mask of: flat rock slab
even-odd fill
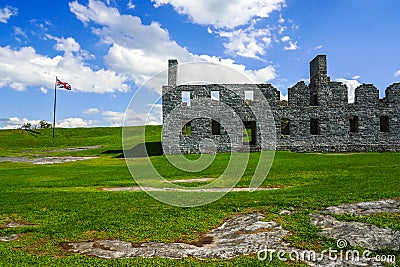
[[[23,222],[11,222],[4,224],[0,227],[11,228],[28,227],[32,227],[36,225],[32,224],[31,224]],[[5,236],[0,236],[0,242],[7,242],[16,240],[20,237],[19,236],[18,234],[11,234],[13,235]]]
[[[278,187],[276,188],[272,187],[264,188],[263,187],[257,188],[251,188],[247,187],[239,188],[214,188],[200,189],[192,188],[192,190],[189,186],[187,189],[173,188],[167,188],[145,187],[141,187],[138,186],[134,187],[117,187],[103,188],[99,188],[100,190],[109,191],[162,191],[169,192],[167,191],[176,192],[241,192],[262,191],[279,189]]]
[[[171,243],[169,244],[152,242],[143,244],[138,247],[133,247],[132,244],[118,240],[103,240],[91,242],[71,243],[66,244],[67,250],[73,252],[104,258],[145,257],[165,257],[179,259],[185,257],[208,258],[232,258],[241,255],[246,255],[257,252],[268,247],[284,248],[285,244],[280,240],[289,233],[274,222],[266,222],[261,220],[265,218],[262,214],[256,213],[255,214],[239,215],[227,221],[221,226],[215,229],[205,236],[190,244],[184,243]]]
[[[99,145],[95,145],[97,146],[92,146],[76,147],[64,148],[60,149],[48,150],[41,150],[41,152],[68,152],[85,151],[100,148],[103,146]]]
[[[5,236],[1,236],[0,238],[0,242],[7,242],[17,240],[19,238],[18,234],[11,234],[13,235]]]
[[[382,250],[386,249],[395,250],[400,250],[400,232],[389,228],[380,228],[374,225],[358,222],[351,222],[339,221],[328,214],[328,213],[337,215],[344,214],[350,214],[358,216],[364,216],[379,213],[398,213],[399,209],[400,201],[393,199],[387,199],[378,201],[355,203],[329,207],[324,210],[324,214],[311,214],[310,216],[312,224],[323,228],[321,235],[333,238],[345,240],[350,246],[360,246],[372,250]]]
[[[287,255],[310,255],[311,252],[292,247],[282,239],[290,233],[274,221],[264,222],[265,216],[259,213],[252,214],[242,214],[229,219],[223,224],[206,235],[190,243],[163,243],[151,242],[135,246],[130,243],[119,240],[101,240],[97,241],[61,244],[68,251],[103,258],[152,257],[163,257],[177,259],[181,259],[185,257],[192,257],[200,259],[213,258],[233,258],[240,255],[258,254],[263,251],[282,251]],[[310,214],[311,223],[324,229],[320,235],[348,241],[342,248],[346,253],[348,245],[359,246],[372,250],[382,250],[386,249],[395,250],[400,250],[400,232],[387,228],[380,228],[376,226],[363,223],[338,221],[330,215],[326,214]],[[398,200],[382,200],[382,201],[348,204],[335,207],[329,207],[324,211],[341,214],[350,211],[359,216],[367,214],[386,212],[396,212],[398,205]],[[327,255],[313,252],[316,258],[301,257],[298,259],[312,266],[319,267],[360,266],[384,266],[373,258],[365,258],[361,257],[357,260],[338,257],[334,260]]]
[[[338,215],[343,214],[350,214],[359,216],[363,216],[372,214],[377,213],[400,213],[399,205],[400,207],[400,200],[390,199],[385,200],[375,201],[369,202],[365,202],[350,204],[346,204],[338,206],[329,207],[324,210],[325,212]]]
[[[177,259],[181,259],[185,257],[192,257],[200,259],[213,258],[233,258],[240,255],[258,254],[259,252],[272,250],[279,251],[283,251],[286,256],[291,255],[309,255],[310,252],[291,247],[289,243],[283,242],[283,237],[290,233],[273,221],[263,221],[264,215],[257,213],[252,214],[244,214],[236,216],[228,220],[222,225],[212,231],[208,234],[189,244],[185,243],[169,243],[169,244],[153,242],[141,244],[140,246],[134,246],[130,243],[119,240],[102,240],[90,242],[70,243],[62,244],[63,248],[70,252],[78,253],[107,259],[114,258],[145,257],[163,257]],[[319,267],[368,266],[382,266],[379,262],[362,258],[356,262],[338,258],[335,260],[330,259],[326,254],[315,253],[315,259],[311,258],[303,257],[303,261],[312,266]]]
[[[86,160],[92,159],[98,157],[41,157],[37,158],[19,157],[0,157],[0,162],[19,162],[23,163],[42,164],[53,164],[70,162]]]
[[[35,226],[35,225],[27,223],[21,222],[10,222],[4,225],[6,228],[10,228],[25,227],[30,227]]]
[[[323,228],[321,235],[337,239],[346,240],[350,246],[360,246],[374,251],[387,249],[394,250],[399,250],[400,246],[400,232],[387,228],[380,228],[376,226],[364,223],[356,222],[349,222],[339,221],[328,215],[310,214],[312,224]]]
[[[215,180],[214,178],[193,178],[191,179],[186,179],[172,180],[168,180],[168,182],[177,183],[185,183],[202,182],[207,182]]]

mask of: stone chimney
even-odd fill
[[[327,81],[327,62],[326,55],[317,55],[310,63],[310,79],[311,83],[325,81]]]
[[[175,59],[169,59],[168,62],[168,86],[175,86],[177,85],[178,65],[178,61]]]

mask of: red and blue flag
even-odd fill
[[[71,90],[72,89],[70,84],[65,82],[63,82],[57,78],[56,83],[57,87],[61,89]]]

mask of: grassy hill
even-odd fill
[[[80,129],[57,129],[54,141],[51,129],[30,131],[20,130],[0,130],[0,156],[23,156],[27,157],[50,156],[97,156],[91,160],[48,165],[34,165],[30,163],[0,162],[0,226],[12,221],[32,223],[35,227],[10,228],[0,227],[0,236],[19,234],[20,239],[10,242],[0,242],[0,266],[183,266],[224,265],[259,266],[293,266],[294,263],[274,262],[259,262],[255,256],[244,256],[230,260],[198,260],[146,259],[138,258],[115,260],[106,260],[66,253],[60,245],[64,242],[104,239],[119,239],[137,244],[145,242],[172,242],[178,240],[190,242],[219,225],[228,217],[239,213],[259,211],[267,215],[269,220],[275,220],[292,233],[285,240],[298,248],[320,250],[335,246],[335,240],[319,236],[318,229],[310,224],[308,214],[332,205],[388,198],[400,198],[400,153],[301,154],[281,151],[277,152],[270,172],[262,186],[282,186],[279,190],[250,192],[232,192],[217,201],[201,207],[191,208],[180,208],[161,203],[142,192],[108,192],[99,190],[100,187],[136,185],[129,172],[123,159],[117,158],[121,153],[121,128],[84,128]],[[193,173],[176,170],[163,155],[151,157],[153,164],[168,179],[184,179],[194,177],[218,177],[229,159],[229,154],[219,154],[211,166],[199,173]],[[379,214],[364,217],[357,220],[400,230],[400,214],[387,215]],[[258,153],[252,153],[246,172],[238,186],[246,186],[251,178],[257,161]],[[155,143],[160,141],[160,125],[148,128],[146,140]],[[100,146],[94,150],[69,151],[64,148]],[[279,215],[281,209],[297,211],[290,215]]]

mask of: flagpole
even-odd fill
[[[54,102],[53,117],[53,139],[55,138],[55,134],[56,118],[56,97],[57,93],[56,95],[57,81],[57,75],[56,78],[54,89]]]

